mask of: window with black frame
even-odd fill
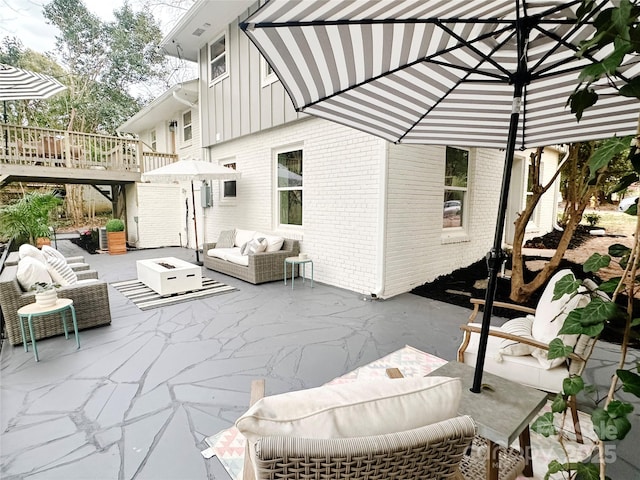
[[[452,228],[458,228],[462,227],[465,219],[466,203],[468,188],[469,151],[451,147],[446,147],[446,157],[444,182],[443,229]]]

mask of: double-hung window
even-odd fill
[[[183,142],[187,142],[192,140],[192,114],[191,110],[187,110],[189,111],[184,112],[182,116],[183,124]]]
[[[443,229],[463,227],[468,209],[467,201],[468,185],[469,155],[469,151],[451,147],[446,147],[446,161],[444,182]]]
[[[150,145],[152,149],[153,152],[157,151],[157,134],[155,129],[150,131]]]
[[[227,50],[226,33],[220,37],[209,45],[209,61],[210,67],[209,72],[210,78],[209,80],[211,84],[221,79],[226,75],[228,70],[227,59]]]
[[[222,180],[221,197],[221,201],[235,200],[236,196],[236,180]],[[236,165],[235,160],[227,160],[220,163],[224,167],[236,170]]]
[[[295,150],[281,151],[276,153],[277,161],[277,193],[278,223],[282,225],[302,226],[303,216],[303,153],[302,149]]]

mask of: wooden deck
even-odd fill
[[[3,133],[0,146],[0,187],[8,183],[18,181],[27,182],[111,185],[138,182],[143,172],[157,168],[176,161],[178,156],[173,154],[144,151],[142,142],[131,138],[107,136],[32,127],[25,127],[0,123],[0,128]]]

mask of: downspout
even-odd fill
[[[377,275],[375,290],[371,294],[371,298],[381,298],[384,294],[386,286],[386,257],[387,245],[386,236],[387,214],[387,193],[389,168],[388,167],[389,145],[388,141],[380,140],[381,150],[380,158],[379,187],[378,215],[377,250],[376,254],[377,260],[376,277]]]

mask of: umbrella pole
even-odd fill
[[[196,263],[200,264],[199,253],[198,237],[197,226],[196,212],[195,203],[195,197],[193,180],[192,179],[191,184],[192,201],[193,211],[194,233],[195,238],[196,250]]]
[[[516,83],[515,87],[512,110],[510,121],[500,197],[498,208],[498,215],[494,237],[494,242],[491,251],[487,253],[488,279],[478,351],[473,383],[471,391],[475,393],[480,393],[482,389],[482,376],[489,334],[493,306],[497,284],[497,275],[502,263],[506,257],[502,247],[502,243],[509,191],[512,171],[523,85]]]

